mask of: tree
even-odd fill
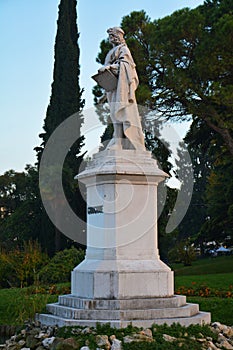
[[[77,18],[76,8],[77,4],[77,0],[61,0],[59,7],[59,14],[57,24],[57,31],[55,43],[55,57],[52,90],[49,104],[43,126],[44,132],[39,135],[42,140],[41,146],[36,148],[38,161],[39,163],[44,149],[48,140],[53,132],[62,122],[75,113],[76,113],[78,125],[77,132],[77,140],[70,149],[67,155],[64,163],[63,180],[63,184],[68,201],[74,211],[85,221],[85,210],[86,206],[80,191],[77,181],[74,180],[74,176],[79,172],[79,167],[83,160],[83,154],[80,154],[84,139],[81,135],[81,127],[83,122],[83,118],[81,112],[85,102],[82,98],[82,91],[79,85],[79,76],[80,72],[79,61],[79,52],[78,41],[79,35],[77,31],[77,26],[76,22]],[[66,241],[57,228],[55,228],[55,251],[59,250],[67,244]],[[45,227],[45,234],[54,231],[54,228],[48,219],[46,215],[43,215],[43,230]],[[56,170],[56,159],[51,167]],[[59,145],[57,151],[59,154]]]
[[[150,80],[153,85],[152,91],[155,98],[156,107],[165,118],[187,119],[190,115],[196,116],[221,136],[229,151],[233,156],[233,123],[232,119],[233,109],[232,103],[233,93],[233,73],[232,40],[233,27],[232,14],[232,3],[228,0],[208,0],[202,5],[193,10],[185,9],[175,12],[171,15],[154,22],[154,35],[150,37],[151,61],[153,66],[149,68],[152,72]]]
[[[233,225],[231,208],[233,203],[232,199],[233,197],[232,175],[233,165],[230,153],[224,144],[219,134],[212,130],[201,120],[196,117],[193,122],[185,138],[192,160],[194,175],[194,185],[192,199],[186,215],[179,227],[179,239],[191,237],[194,242],[200,245],[202,253],[204,253],[206,243],[212,241],[229,244],[232,239],[232,229]],[[178,165],[181,169],[184,166],[181,159]]]
[[[232,160],[228,151],[223,157],[222,150],[221,151],[220,156],[216,157],[215,161],[212,168],[211,172],[208,178],[208,182],[206,190],[206,198],[208,219],[205,224],[202,228],[200,236],[203,238],[204,233],[209,239],[209,240],[213,240],[219,243],[223,243],[230,244],[233,240],[232,229],[233,231],[233,210],[232,212],[233,204],[233,186],[232,179],[233,165]]]
[[[2,208],[0,222],[0,235],[1,245],[8,250],[15,246],[22,247],[24,241],[39,239],[38,240],[45,249],[46,244],[41,235],[40,226],[42,209],[39,195],[38,180],[38,172],[36,168],[29,165],[27,165],[24,172],[19,173],[11,170],[0,176],[0,207]]]
[[[186,214],[179,227],[179,239],[185,239],[188,237],[196,238],[207,217],[206,189],[208,180],[214,160],[213,150],[211,150],[211,145],[216,133],[209,128],[203,121],[196,117],[190,127],[184,139],[188,149],[191,158],[193,171],[193,181],[194,179],[192,198]],[[186,167],[181,156],[179,160],[176,163],[180,171]]]

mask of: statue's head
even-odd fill
[[[120,44],[125,43],[124,34],[125,34],[123,30],[119,27],[112,27],[107,30],[107,32],[109,35],[109,40],[113,45],[117,45]]]

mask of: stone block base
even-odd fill
[[[167,298],[129,299],[122,300],[92,299],[79,298],[72,295],[65,295],[59,297],[58,303],[48,304],[47,309],[50,314],[41,314],[37,315],[37,319],[44,325],[71,326],[91,326],[95,327],[97,324],[104,324],[109,323],[112,327],[119,328],[123,328],[129,325],[140,327],[149,327],[153,324],[166,324],[170,325],[174,323],[178,323],[184,326],[192,324],[206,324],[210,323],[210,313],[200,312],[198,304],[186,304],[186,296],[174,296]]]
[[[71,290],[71,294],[80,298],[97,300],[96,299],[122,300],[127,299],[139,299],[169,297],[174,295],[173,271],[159,259],[144,260],[104,260],[90,259],[86,258],[83,262],[78,265],[72,272]]]

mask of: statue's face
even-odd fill
[[[112,33],[110,34],[109,35],[109,40],[112,45],[116,45],[120,44],[120,40],[118,35]]]

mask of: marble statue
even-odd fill
[[[129,49],[124,40],[124,31],[118,27],[108,28],[107,32],[109,35],[109,40],[113,47],[106,56],[104,65],[98,70],[99,76],[108,70],[117,78],[117,82],[113,90],[109,91],[106,91],[106,96],[110,109],[110,115],[114,128],[113,138],[109,143],[107,147],[109,149],[123,149],[122,141],[124,141],[124,148],[128,149],[145,150],[144,141],[144,136],[142,130],[141,123],[136,101],[135,92],[139,83],[134,61]]]

